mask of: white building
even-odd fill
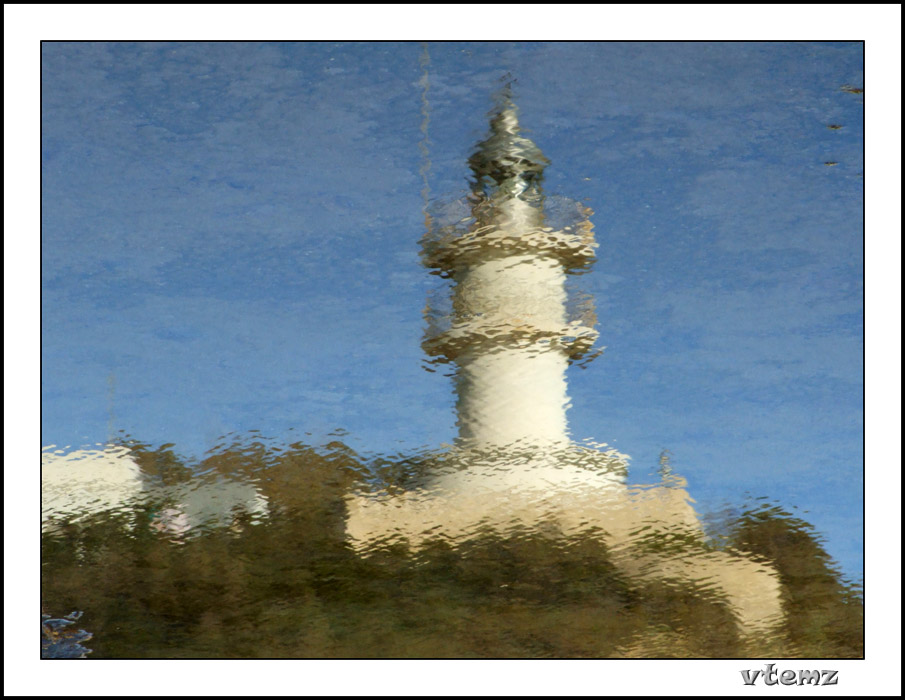
[[[248,514],[254,519],[266,518],[268,501],[251,483],[218,475],[208,475],[175,485],[164,485],[143,472],[133,452],[128,447],[102,444],[90,449],[70,449],[51,446],[42,449],[42,530],[50,533],[64,523],[78,523],[94,516],[121,517],[128,527],[134,526],[136,510],[149,504],[161,505],[151,522],[153,528],[166,534],[181,536],[193,531],[231,526],[237,514]]]

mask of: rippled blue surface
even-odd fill
[[[324,443],[339,429],[345,442],[361,453],[393,455],[447,443],[455,436],[454,400],[449,379],[424,371],[422,306],[435,285],[417,259],[425,201],[465,188],[466,159],[485,132],[490,96],[507,70],[514,78],[522,122],[553,164],[546,172],[546,191],[582,200],[593,208],[600,258],[581,286],[595,298],[603,357],[569,375],[571,435],[606,442],[631,456],[630,475],[642,482],[667,448],[703,514],[757,496],[797,508],[817,529],[847,576],[858,579],[862,570],[862,95],[862,45],[853,43],[469,44],[420,44],[51,44],[42,46],[43,298],[43,444],[76,447],[103,442],[121,433],[198,459],[228,433]]]

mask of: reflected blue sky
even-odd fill
[[[794,507],[826,537],[828,550],[854,579],[862,572],[863,96],[842,87],[863,87],[862,45],[855,43],[518,43],[429,44],[408,43],[208,44],[50,43],[42,48],[42,401],[42,443],[75,446],[101,442],[120,432],[198,458],[224,434],[254,431],[279,439],[320,443],[339,428],[346,443],[362,453],[403,453],[452,441],[456,431],[451,380],[424,370],[422,308],[436,282],[418,262],[426,174],[430,199],[465,189],[466,159],[486,131],[486,115],[502,74],[512,73],[522,124],[549,159],[545,191],[586,201],[594,209],[599,261],[579,284],[595,298],[603,356],[569,376],[572,437],[599,439],[632,456],[631,477],[643,481],[657,468],[660,451],[667,448],[703,512],[743,501],[746,493]]]

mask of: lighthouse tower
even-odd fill
[[[548,160],[533,142],[521,134],[516,107],[505,92],[491,116],[489,137],[479,143],[468,162],[472,173],[469,196],[433,211],[422,243],[422,262],[435,274],[452,281],[451,304],[427,305],[428,326],[422,346],[434,362],[454,366],[458,437],[452,449],[424,457],[424,469],[403,488],[350,496],[347,500],[347,536],[364,550],[368,542],[400,537],[415,547],[439,533],[448,538],[468,537],[475,529],[488,525],[499,529],[554,520],[563,533],[577,532],[616,511],[605,507],[607,500],[624,498],[627,457],[600,444],[576,444],[569,436],[566,414],[569,404],[565,374],[570,362],[587,357],[597,336],[592,306],[571,304],[567,278],[592,264],[596,247],[588,208],[573,200],[545,195],[541,186]],[[682,516],[690,528],[699,525],[690,507],[680,496]]]
[[[429,328],[423,347],[429,355],[458,365],[456,380],[459,445],[464,448],[497,449],[513,446],[564,447],[569,444],[566,416],[568,401],[565,375],[569,360],[585,354],[597,336],[595,329],[567,316],[566,274],[591,264],[596,246],[587,211],[573,202],[573,226],[557,230],[547,224],[541,183],[548,161],[535,144],[521,135],[515,105],[506,97],[491,120],[491,136],[480,144],[469,162],[473,175],[469,217],[462,222],[428,233],[423,242],[424,265],[455,281],[450,326],[444,329]]]
[[[422,259],[425,266],[453,283],[451,309],[441,313],[428,308],[428,327],[422,349],[437,362],[455,365],[458,438],[446,469],[437,469],[425,482],[433,490],[472,497],[479,492],[549,490],[551,486],[573,488],[583,485],[599,489],[623,478],[625,458],[616,452],[576,445],[570,439],[566,415],[569,404],[565,374],[570,362],[587,357],[597,336],[592,306],[571,303],[567,278],[591,266],[596,246],[588,207],[561,197],[547,198],[542,189],[543,173],[549,162],[537,146],[521,133],[517,109],[506,93],[492,114],[490,136],[479,144],[468,162],[472,173],[470,195],[457,203],[460,211],[444,212],[449,224],[430,227],[422,241]]]

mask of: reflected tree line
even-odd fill
[[[375,544],[365,557],[348,544],[345,528],[347,494],[366,483],[400,484],[420,470],[431,470],[431,455],[406,460],[364,459],[339,441],[317,448],[299,443],[279,450],[261,441],[223,446],[192,469],[167,446],[157,448],[130,441],[128,445],[146,480],[166,486],[188,485],[202,475],[252,483],[267,502],[265,519],[236,508],[224,527],[169,528],[160,516],[175,504],[153,497],[128,510],[97,513],[80,521],[57,523],[42,535],[42,613],[58,617],[75,610],[83,613],[72,630],[91,632],[88,658],[192,658],[215,657],[467,658],[784,657],[855,658],[863,656],[863,608],[860,588],[842,580],[810,525],[775,504],[757,504],[725,522],[707,542],[684,542],[665,533],[647,534],[646,545],[652,548],[731,548],[771,563],[781,578],[784,617],[780,631],[755,641],[740,638],[730,608],[713,590],[685,581],[633,579],[612,563],[605,536],[562,535],[552,523],[485,532],[457,541],[441,537],[415,550],[397,539]]]

